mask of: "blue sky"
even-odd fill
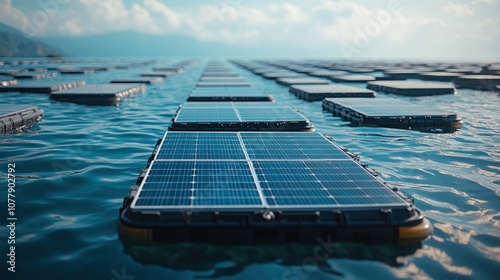
[[[184,1],[152,0],[134,1],[124,0],[0,0],[0,21],[37,37],[72,36],[85,36],[122,31],[131,31],[157,35],[159,40],[169,35],[183,35],[204,42],[219,42],[232,47],[254,48],[265,57],[267,47],[288,49],[292,47],[301,56],[315,56],[357,58],[371,57],[426,58],[500,58],[500,0],[473,0],[469,1],[447,0],[405,1],[401,0],[361,1],[328,0],[308,1],[289,0],[285,1],[243,0],[205,0]]]

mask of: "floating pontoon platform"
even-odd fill
[[[52,93],[50,98],[58,101],[67,102],[71,102],[80,104],[95,105],[113,105],[119,102],[123,98],[129,97],[139,93],[145,92],[146,84],[101,84],[99,85],[86,85],[86,86]]]
[[[375,97],[376,95],[375,91],[350,86],[334,84],[328,84],[326,85],[295,85],[290,87],[289,91],[293,94],[302,99],[309,101],[315,101],[322,100],[327,97]]]
[[[455,85],[460,88],[464,88],[477,90],[490,91],[494,91],[496,86],[500,85],[500,75],[467,75],[463,76],[460,76],[454,80]]]
[[[278,84],[285,85],[283,86],[302,85],[315,85],[330,84],[330,82],[326,80],[323,79],[306,77],[307,78],[281,78],[276,80]]]
[[[163,78],[161,77],[133,77],[131,78],[123,78],[111,80],[111,83],[135,83],[135,84],[139,83],[150,84],[154,84],[159,83],[163,81]]]
[[[236,73],[232,72],[204,72],[202,75],[202,77],[238,77],[240,76]]]
[[[272,101],[273,99],[271,95],[267,95],[253,88],[249,87],[205,87],[203,88],[197,88],[192,91],[187,100],[188,101]]]
[[[285,243],[292,242],[315,243],[317,239],[329,237],[332,241],[375,243],[421,241],[430,235],[432,227],[409,198],[396,188],[392,188],[380,181],[374,171],[361,164],[350,154],[320,134],[311,132],[166,132],[151,156],[149,162],[124,200],[120,213],[119,231],[122,237],[139,241],[160,242],[247,243]]]
[[[390,70],[385,70],[384,73],[387,76],[400,78],[409,79],[415,78],[420,74],[423,72],[427,72],[428,71],[424,71],[409,69],[392,69]]]
[[[348,72],[344,71],[323,70],[318,70],[320,71],[315,71],[309,72],[310,77],[311,76],[327,78],[338,76],[348,75]]]
[[[56,77],[57,74],[54,72],[47,73],[33,72],[21,72],[23,73],[14,74],[13,77],[17,79],[44,79]]]
[[[140,76],[145,77],[169,77],[173,75],[177,74],[177,72],[148,72],[144,73],[141,73]]]
[[[431,132],[448,132],[458,130],[462,125],[462,120],[457,114],[453,113],[421,106],[391,98],[362,99],[356,98],[326,98],[323,102],[323,109],[324,109],[356,125],[407,129]]]
[[[199,87],[250,87],[253,85],[252,84],[246,81],[199,81],[196,86]]]
[[[18,92],[41,93],[49,93],[57,91],[70,89],[86,85],[85,84],[85,81],[71,81],[67,82],[57,81],[23,81],[16,84],[4,86],[0,87],[0,92]]]
[[[422,80],[435,81],[447,82],[451,82],[456,78],[460,76],[461,74],[445,72],[426,72],[418,75],[417,78]]]
[[[0,86],[4,86],[17,84],[17,80],[13,78],[10,76],[0,76]]]
[[[395,94],[399,95],[410,96],[429,96],[434,95],[453,94],[457,93],[456,92],[455,86],[442,83],[429,82],[407,81],[376,81],[372,82],[368,82],[367,88],[372,90]]]
[[[157,67],[153,68],[153,71],[164,72],[171,72],[182,73],[184,69],[184,67],[177,67],[173,66],[175,67]]]
[[[202,77],[201,79],[200,77],[200,82],[243,82],[247,81],[243,78],[239,77]]]
[[[43,118],[44,112],[41,108],[36,107],[27,105],[0,104],[0,134],[3,134],[29,127],[36,123],[40,122]]]
[[[330,78],[331,80],[335,82],[346,83],[363,83],[371,81],[375,81],[377,79],[373,76],[365,75],[344,75],[340,76],[335,76]]]
[[[73,75],[88,74],[92,74],[96,72],[98,70],[94,68],[82,67],[61,67],[57,70],[62,74],[69,74]]]
[[[267,73],[260,74],[260,76],[261,76],[268,79],[273,79],[273,80],[285,78],[308,78],[308,76],[306,75],[293,72],[271,72]]]
[[[281,103],[267,102],[187,102],[182,104],[173,119],[169,128],[172,131],[312,131],[313,127],[308,119],[292,108]]]

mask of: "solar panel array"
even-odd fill
[[[267,209],[280,208],[307,209],[363,207],[406,207],[408,203],[378,180],[333,143],[317,133],[283,132],[167,132],[131,206],[134,209],[152,210],[217,208],[222,210],[234,207],[241,209]]]
[[[189,96],[187,101],[271,101],[273,100],[272,96],[271,96],[251,87],[230,87],[220,86],[218,87],[201,87],[195,88]]]
[[[456,114],[449,112],[421,106],[399,100],[386,98],[369,99],[347,98],[329,98],[324,101],[326,102],[333,103],[344,108],[350,108],[365,116],[378,117],[383,117],[392,116],[396,117],[405,116],[448,116],[452,115],[456,116]]]
[[[265,122],[308,122],[304,116],[291,108],[280,103],[268,102],[187,102],[182,105],[173,121],[177,123],[192,123],[215,122],[256,122],[260,121]]]

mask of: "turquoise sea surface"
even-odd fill
[[[346,244],[333,244],[328,251],[328,259],[319,261],[313,257],[318,244],[294,244],[271,246],[236,246],[197,244],[132,245],[121,242],[117,230],[118,212],[123,199],[144,167],[158,139],[162,137],[177,109],[194,87],[208,60],[200,60],[182,73],[165,79],[162,83],[149,85],[145,93],[121,101],[118,106],[88,106],[49,100],[48,95],[12,92],[0,94],[1,104],[29,104],[44,108],[45,116],[41,123],[18,133],[0,136],[0,254],[1,266],[0,279],[136,279],[391,279],[395,278],[436,279],[498,279],[500,270],[500,93],[462,89],[455,95],[420,97],[405,97],[378,93],[378,97],[390,97],[429,107],[454,111],[463,117],[464,127],[456,133],[431,133],[383,128],[355,127],[323,110],[320,102],[307,102],[289,94],[287,88],[234,65],[229,66],[257,88],[294,107],[311,120],[317,131],[332,137],[338,144],[361,156],[361,161],[377,171],[386,182],[400,188],[413,199],[434,226],[434,233],[427,241],[410,246]],[[7,271],[8,238],[9,232],[7,217],[7,170],[10,163],[15,164],[16,186],[16,273]],[[58,75],[54,80],[86,80],[88,84],[106,83],[115,78],[132,77],[151,70],[152,65],[147,67],[107,71],[84,75]]]

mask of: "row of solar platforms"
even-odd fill
[[[43,79],[56,77],[59,74],[67,75],[90,74],[117,69],[127,69],[139,67],[143,67],[159,63],[157,60],[153,60],[138,62],[119,63],[110,61],[90,60],[78,60],[56,59],[45,59],[47,60],[21,61],[14,60],[6,63],[0,64],[0,73],[1,79]]]
[[[85,81],[35,81],[17,82],[17,80],[9,81],[0,80],[0,92],[41,93],[50,94],[51,99],[59,101],[90,105],[114,105],[124,98],[146,91],[146,84],[152,84],[162,82],[164,77],[180,73],[194,62],[192,61],[183,61],[164,67],[159,67],[153,68],[153,72],[144,74],[149,77],[140,77],[122,78],[111,80],[109,84],[101,84],[87,85]],[[21,130],[41,121],[44,115],[43,109],[35,106],[24,106],[9,104],[0,104],[0,134],[4,134],[16,131]],[[141,63],[129,64],[130,67],[135,66],[140,67],[151,64],[149,62]]]
[[[266,62],[266,64],[234,61],[236,64],[256,74],[268,79],[275,79],[277,83],[289,87],[289,92],[307,101],[323,101],[323,109],[328,111],[356,125],[418,130],[425,132],[453,132],[462,127],[462,119],[455,113],[443,110],[431,109],[427,106],[421,106],[391,98],[377,97],[376,91],[410,96],[416,96],[454,94],[457,90],[450,84],[411,81],[389,80],[390,76],[385,76],[383,81],[362,81],[367,83],[367,89],[343,84],[351,78],[336,79],[340,77],[358,77],[355,75],[337,76],[343,75],[349,71],[355,72],[360,71],[374,71],[370,68],[341,68],[346,71],[340,71],[338,67],[333,67],[334,70],[320,70],[316,67],[297,67],[275,62]],[[341,111],[339,106],[331,106],[340,103],[347,105]],[[464,80],[473,76],[460,76]],[[385,70],[389,73],[397,70]],[[346,98],[352,99],[347,104]],[[368,76],[373,80],[375,76]],[[398,109],[404,107],[405,111]],[[355,98],[360,98],[356,102]]]
[[[400,95],[417,96],[452,94],[457,90],[451,84],[411,81],[403,81],[407,79],[417,79],[427,81],[454,82],[457,87],[478,90],[497,91],[500,84],[500,65],[483,65],[479,67],[475,64],[468,67],[435,65],[429,65],[425,67],[417,65],[403,65],[398,66],[394,64],[380,65],[365,65],[356,67],[352,64],[340,65],[336,64],[312,63],[264,61],[252,62],[236,61],[237,64],[267,79],[272,79],[285,86],[306,85],[320,85],[327,84],[331,81],[339,83],[368,83],[368,89],[377,90]],[[309,101],[322,100],[315,92],[302,92],[300,97]],[[382,72],[384,76],[372,75],[376,72]],[[339,94],[333,91],[332,95]]]
[[[290,107],[272,101],[271,95],[265,101],[254,96],[264,96],[225,64],[210,63],[186,102],[181,105],[168,130],[158,142],[144,169],[126,197],[120,210],[119,230],[122,241],[137,243],[179,242],[228,243],[266,243],[271,244],[295,242],[312,243],[321,237],[336,241],[376,243],[421,241],[430,235],[432,227],[407,196],[379,180],[375,172],[359,162],[356,156],[335,144],[331,139],[312,131],[310,122],[302,115]],[[196,97],[203,92],[202,102]]]

